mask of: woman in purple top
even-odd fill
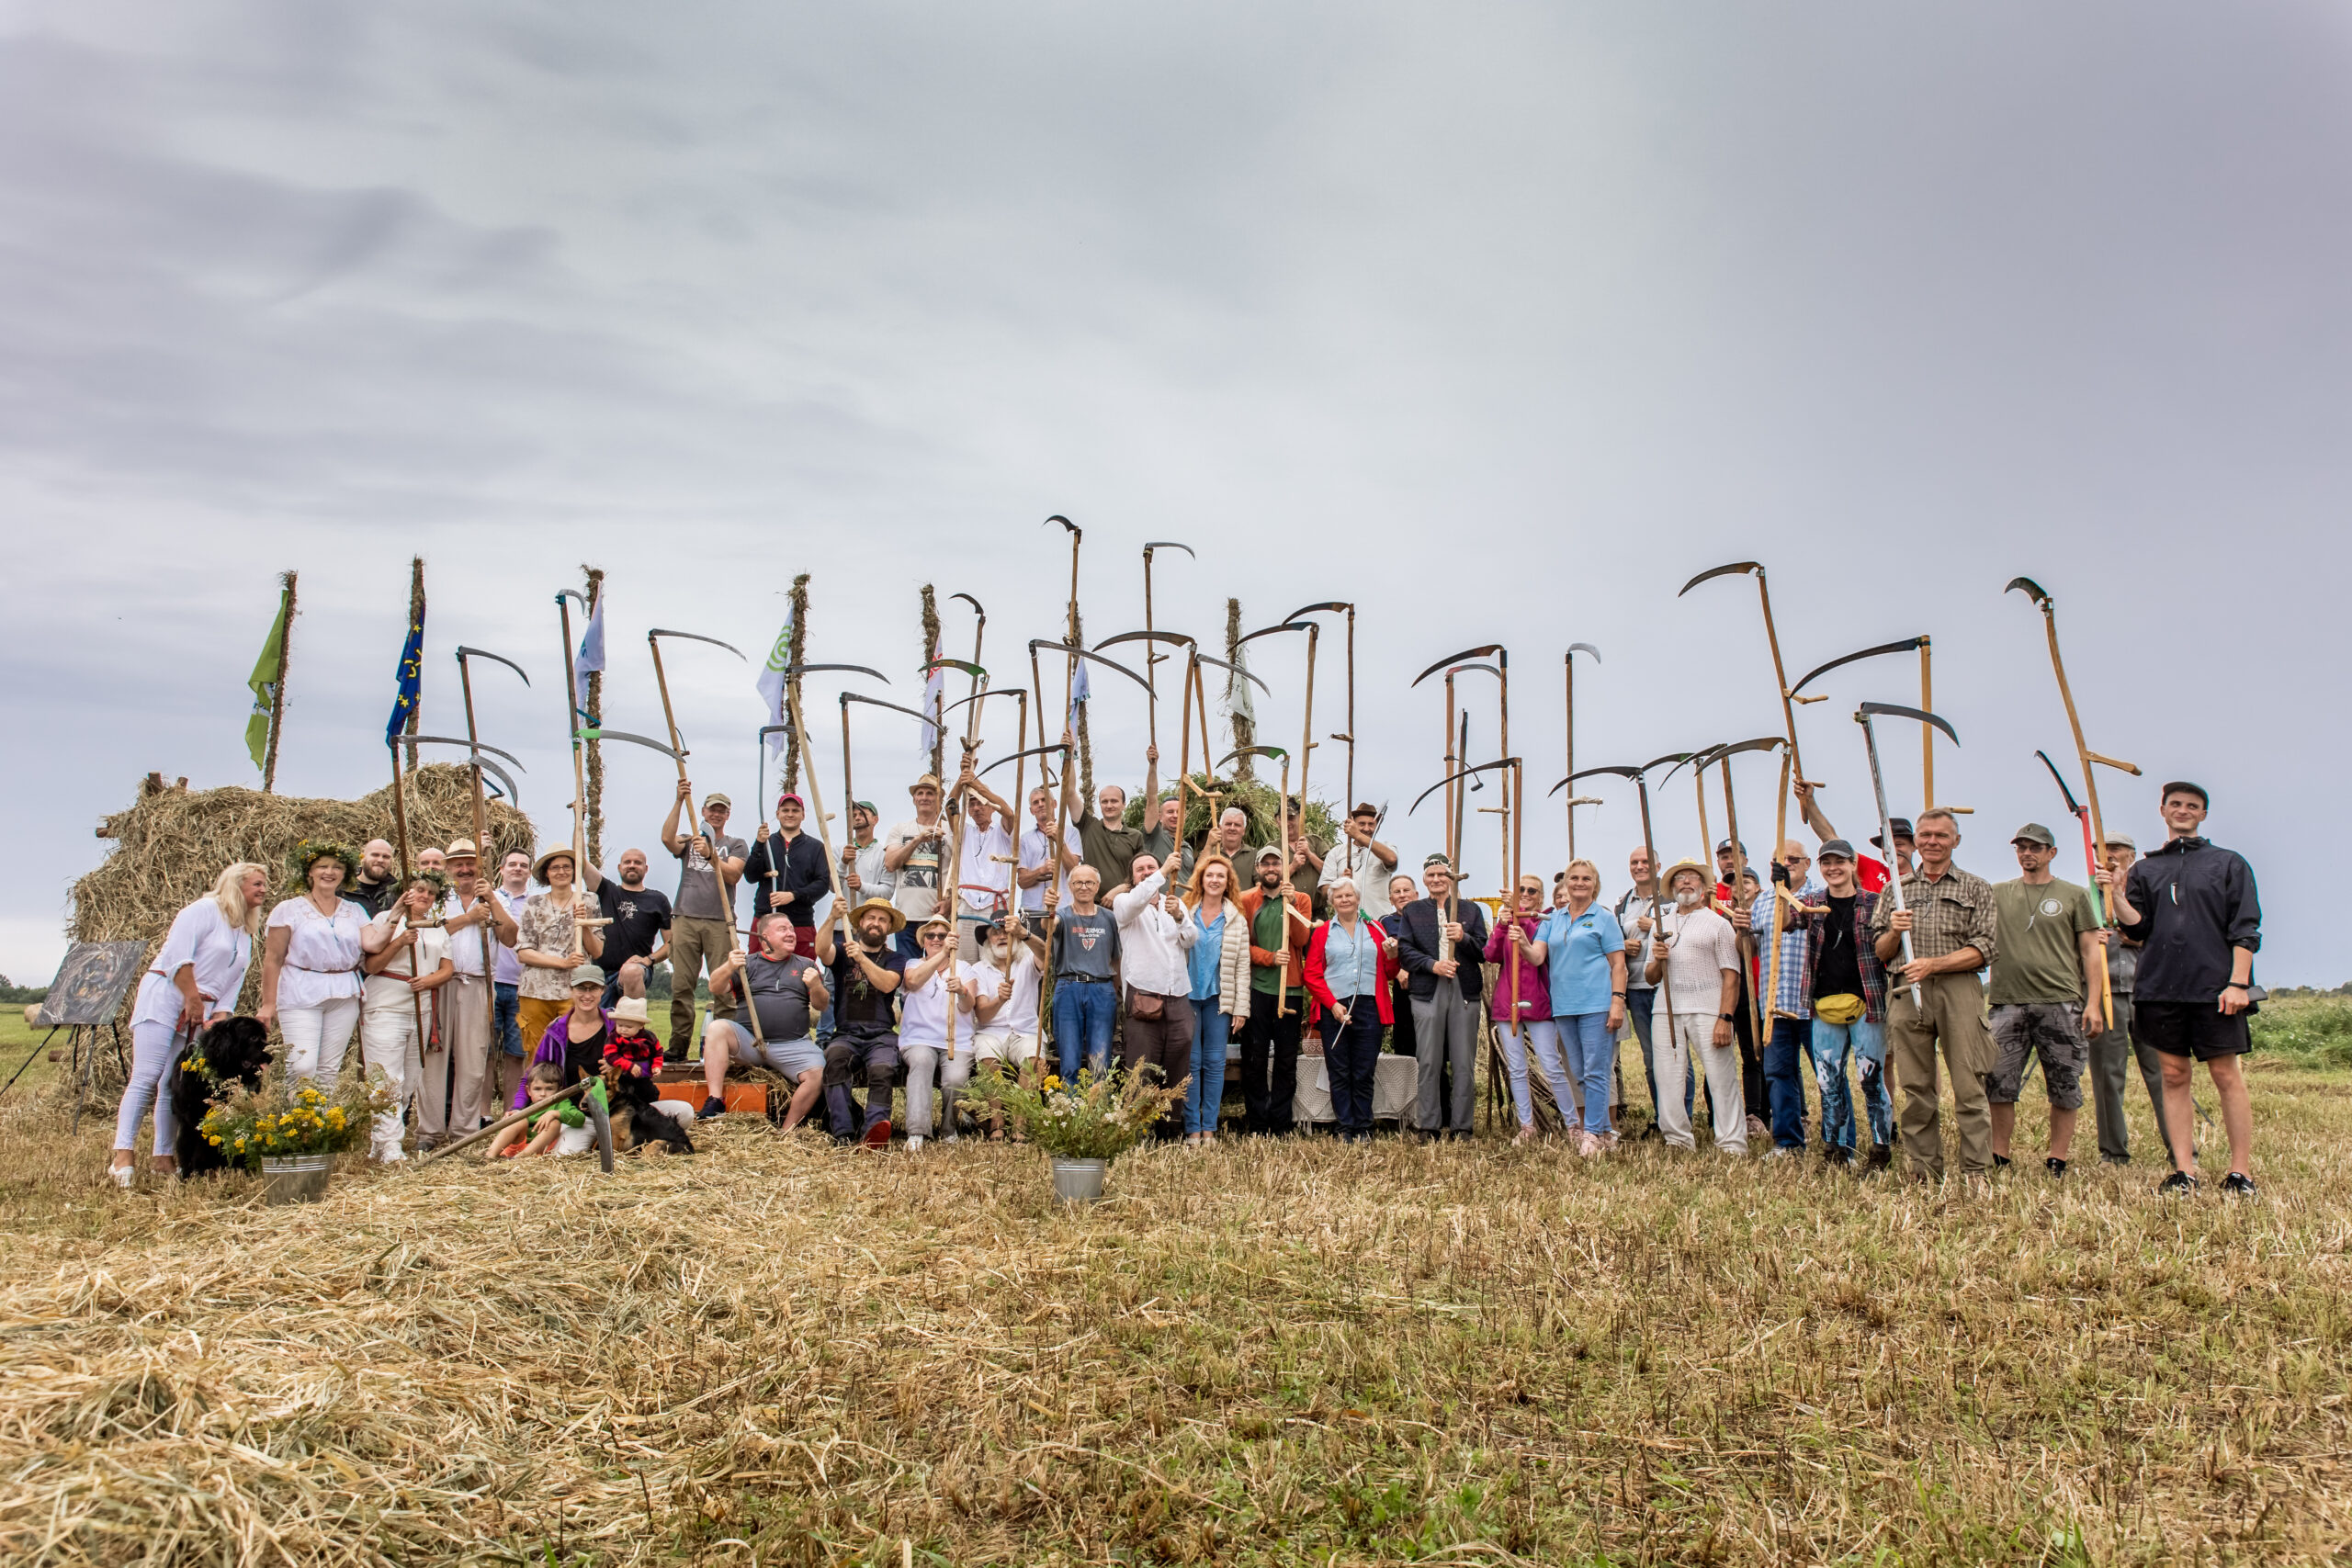
[[[1564,1127],[1577,1125],[1580,1117],[1566,1074],[1557,1028],[1552,1018],[1548,973],[1544,964],[1532,960],[1525,946],[1514,948],[1511,932],[1515,926],[1532,943],[1544,903],[1542,878],[1528,874],[1518,880],[1517,908],[1497,922],[1486,946],[1486,961],[1503,966],[1490,992],[1490,1014],[1502,1044],[1515,1106],[1521,1125],[1513,1141],[1525,1144],[1534,1136],[1534,1116],[1528,1073],[1528,1057],[1531,1045],[1549,1086]]]
[[[549,1024],[540,1039],[531,1065],[548,1061],[564,1069],[563,1088],[601,1073],[604,1049],[610,1034],[610,1020],[600,1005],[607,976],[598,965],[585,964],[576,967],[571,974],[571,1007]],[[520,1111],[530,1104],[527,1066],[510,1108]]]

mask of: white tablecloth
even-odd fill
[[[1375,1121],[1395,1120],[1407,1126],[1411,1126],[1418,1083],[1418,1065],[1415,1059],[1383,1051],[1375,1062],[1373,1115]],[[1336,1121],[1327,1059],[1322,1056],[1300,1056],[1293,1116],[1299,1124],[1330,1123]]]

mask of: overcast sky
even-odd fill
[[[2078,844],[2035,749],[2078,771],[2023,572],[2051,588],[2091,746],[2148,772],[2101,778],[2109,824],[2155,841],[2154,783],[2185,774],[2216,792],[2211,833],[2253,859],[2268,914],[2261,976],[2276,985],[2352,979],[2339,900],[2306,871],[2343,792],[2344,522],[2352,494],[2352,12],[2323,3],[1394,6],[376,5],[0,1],[0,506],[11,548],[9,886],[0,970],[43,980],[62,953],[67,885],[107,850],[90,830],[147,773],[247,784],[244,684],[288,566],[303,588],[280,788],[342,796],[378,787],[412,553],[429,563],[428,729],[455,725],[458,641],[518,659],[537,684],[482,682],[483,734],[526,758],[525,801],[549,840],[568,837],[554,594],[591,561],[612,572],[609,723],[659,732],[645,628],[695,628],[762,655],[794,571],[813,572],[812,656],[875,664],[912,701],[921,582],[981,598],[1001,682],[1025,639],[1057,634],[1069,562],[1056,511],[1086,526],[1080,596],[1092,638],[1142,625],[1140,544],[1181,539],[1156,574],[1159,623],[1213,637],[1232,593],[1254,627],[1313,599],[1358,603],[1358,794],[1394,806],[1385,835],[1418,862],[1437,827],[1442,694],[1411,675],[1464,645],[1502,639],[1513,655],[1513,741],[1539,791],[1562,774],[1561,655],[1572,638],[1603,649],[1577,676],[1579,763],[1627,762],[1777,729],[1780,711],[1752,584],[1683,580],[1743,557],[1769,567],[1790,676],[1873,641],[1931,633],[1938,703],[1964,744],[1939,754],[1939,794],[1973,807],[1961,863],[1996,879],[2016,874],[2007,836],[2030,817]],[[715,649],[679,649],[669,665],[700,783],[751,798],[755,672]],[[1798,724],[1838,825],[1860,838],[1872,813],[1853,703],[1918,700],[1913,662],[1840,671]],[[652,843],[668,763],[614,754],[608,843]],[[1142,694],[1109,680],[1095,706],[1097,771],[1140,776]],[[912,726],[861,719],[859,789],[899,813]],[[1639,817],[1616,786],[1577,832],[1617,893]],[[1268,739],[1295,745],[1303,648],[1266,649]],[[1773,765],[1751,759],[1738,784],[1750,848],[1769,841]],[[1699,847],[1686,773],[1659,807],[1662,851]],[[1316,729],[1343,728],[1344,663],[1328,639]],[[1894,732],[1895,809],[1918,806],[1917,731]],[[1530,863],[1566,858],[1556,801],[1530,816]],[[1473,753],[1495,751],[1491,690],[1476,691]],[[1317,753],[1316,793],[1338,796],[1345,749]],[[1467,866],[1495,881],[1490,817]]]

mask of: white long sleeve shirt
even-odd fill
[[[1192,919],[1171,919],[1159,902],[1168,888],[1164,872],[1156,872],[1144,882],[1114,898],[1111,908],[1120,934],[1122,969],[1125,985],[1136,991],[1175,997],[1190,996],[1191,981],[1186,953],[1199,938],[1201,929]]]
[[[182,966],[193,966],[197,991],[207,1000],[206,1013],[234,1012],[254,945],[246,931],[229,923],[213,897],[208,897],[187,905],[175,918],[164,943],[140,985],[132,1023],[175,1024],[180,1016],[184,997],[172,978]]]

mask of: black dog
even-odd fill
[[[210,1026],[174,1068],[168,1088],[172,1111],[177,1122],[176,1151],[178,1172],[183,1178],[229,1168],[229,1157],[205,1137],[200,1125],[216,1097],[233,1082],[255,1089],[270,1058],[266,1028],[255,1019],[235,1015]],[[195,1072],[187,1064],[191,1057],[202,1059],[206,1070]]]
[[[605,1074],[610,1107],[616,1123],[626,1111],[627,1134],[630,1145],[639,1148],[657,1142],[666,1145],[670,1154],[694,1154],[694,1145],[676,1118],[652,1108],[659,1093],[651,1078],[616,1071]]]

